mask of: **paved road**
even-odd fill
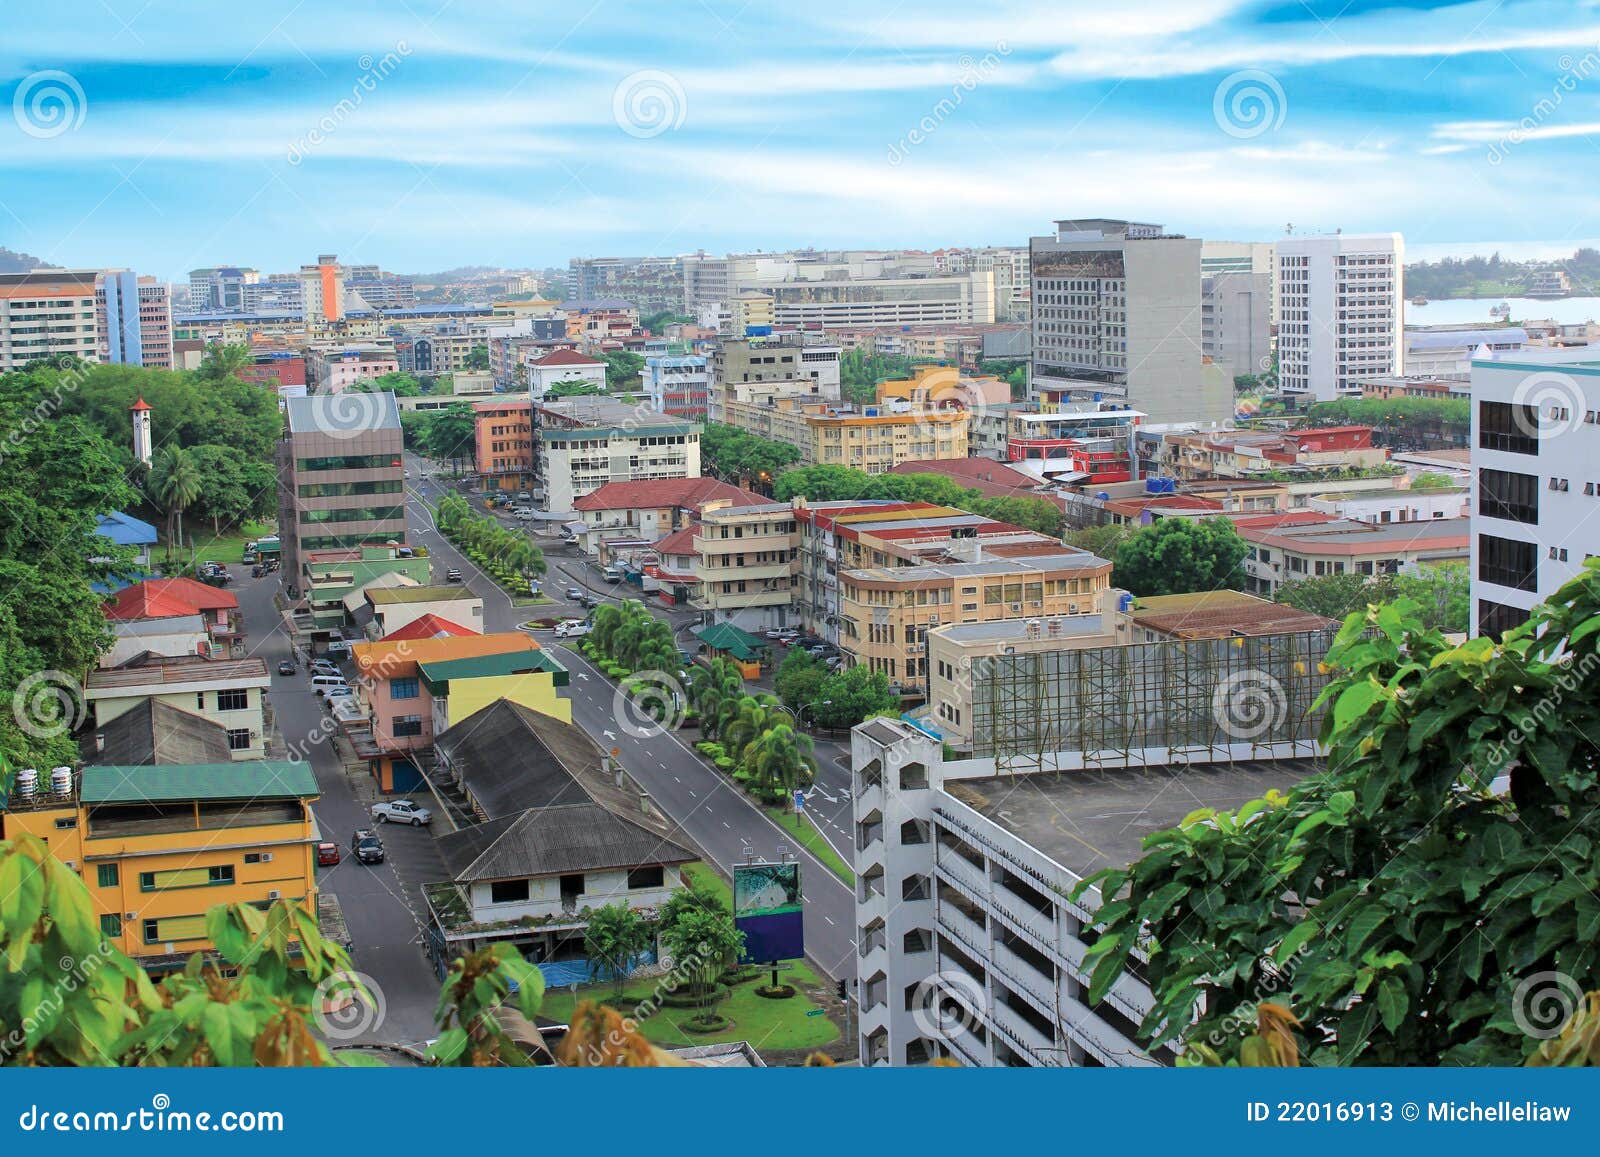
[[[724,871],[743,859],[747,846],[760,857],[774,854],[780,844],[797,852],[803,864],[808,955],[833,979],[855,977],[854,902],[852,891],[715,772],[675,734],[632,735],[620,725],[615,705],[615,689],[581,655],[567,650],[561,660],[574,673],[570,689],[576,723],[604,747],[619,749],[622,766]],[[582,609],[563,602],[535,609],[514,607],[509,596],[486,576],[478,575],[470,562],[432,528],[431,515],[414,489],[425,485],[430,499],[436,500],[441,489],[433,480],[419,481],[420,462],[408,456],[413,490],[408,495],[411,528],[424,530],[417,540],[429,548],[437,579],[451,566],[461,568],[470,587],[484,598],[484,630],[507,631],[529,618],[583,613]],[[608,597],[617,597],[615,588],[599,580],[598,571],[571,550],[541,542],[552,568],[544,583],[546,594],[559,597],[569,585],[579,585]],[[848,827],[849,804],[837,790],[848,777],[836,767],[823,779],[824,789],[840,802],[829,806],[819,793],[816,799],[836,822],[829,839],[848,849]],[[677,626],[694,620],[693,612],[662,613]],[[554,637],[540,633],[541,642],[555,647]]]
[[[362,866],[347,854],[351,835],[357,827],[371,826],[366,804],[359,799],[330,741],[307,742],[329,732],[318,700],[302,671],[293,676],[277,675],[277,662],[290,656],[290,640],[272,601],[278,590],[277,574],[251,580],[248,569],[236,565],[231,568],[239,578],[233,587],[247,621],[249,652],[266,660],[273,679],[270,696],[279,732],[295,756],[312,763],[322,795],[313,808],[324,839],[339,843],[346,854],[339,866],[319,869],[319,886],[338,896],[351,938],[354,967],[371,977],[384,998],[385,1016],[354,1039],[416,1044],[436,1035],[431,1018],[440,987],[420,945],[418,920],[410,905],[420,905],[419,877],[443,878],[443,872],[427,831],[385,827],[382,833],[390,857],[384,865]]]

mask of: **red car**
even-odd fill
[[[338,865],[341,860],[341,851],[336,842],[322,842],[317,845],[317,866],[327,866]]]

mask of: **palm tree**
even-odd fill
[[[166,507],[168,521],[168,556],[171,557],[173,544],[182,545],[182,516],[185,509],[194,503],[201,493],[202,485],[198,469],[191,452],[179,446],[169,446],[163,450],[155,462],[150,484],[154,497]]]
[[[789,724],[781,723],[766,730],[742,749],[741,764],[751,772],[759,788],[770,793],[782,792],[785,798],[785,809],[791,807],[794,793],[814,779],[816,767],[812,743],[808,736],[797,734]]]
[[[748,695],[724,704],[719,712],[718,727],[719,734],[730,754],[739,751],[756,739],[771,725],[771,713],[769,707],[753,696]]]
[[[205,354],[198,372],[201,380],[214,383],[237,377],[239,371],[252,362],[252,354],[247,346],[238,344],[212,345]]]

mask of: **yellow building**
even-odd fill
[[[964,406],[911,403],[891,395],[876,405],[858,408],[851,405],[775,395],[762,401],[745,402],[724,393],[716,407],[723,422],[765,439],[793,444],[800,452],[799,465],[841,465],[873,474],[887,473],[902,462],[967,458],[969,454],[970,415]]]
[[[865,665],[902,684],[923,682],[928,676],[927,632],[949,624],[1097,614],[1110,583],[1112,563],[1096,556],[1063,547],[1056,551],[1024,546],[1022,553],[975,550],[976,561],[841,571],[840,647],[852,665]]]
[[[316,845],[321,838],[309,806],[320,794],[311,767],[302,762],[271,762],[89,767],[58,783],[20,770],[0,817],[0,828],[7,840],[26,833],[46,843],[52,855],[82,876],[90,892],[103,937],[155,973],[180,969],[190,954],[213,949],[205,931],[205,913],[217,905],[244,902],[263,907],[282,899],[316,912]]]

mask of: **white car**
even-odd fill
[[[373,819],[378,822],[397,823],[408,823],[414,826],[428,826],[431,822],[431,812],[409,800],[402,799],[380,802],[372,807],[371,812]]]
[[[586,621],[578,619],[570,619],[559,622],[555,628],[555,635],[560,638],[575,638],[588,634],[592,628]]]

